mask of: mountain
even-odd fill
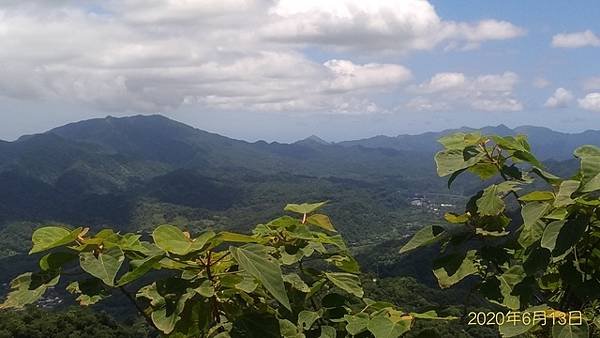
[[[579,133],[564,133],[551,130],[543,127],[523,126],[511,129],[504,125],[477,129],[465,127],[457,129],[450,129],[439,132],[430,132],[417,135],[400,135],[393,137],[382,135],[364,139],[340,142],[339,145],[346,146],[361,146],[371,148],[385,148],[408,151],[434,153],[442,148],[437,141],[440,137],[457,132],[473,132],[478,131],[484,134],[495,134],[504,136],[522,134],[527,135],[530,143],[535,154],[542,160],[564,160],[571,159],[573,150],[579,146],[585,144],[591,144],[600,146],[600,131],[593,130],[589,130]]]
[[[428,195],[432,202],[459,205],[462,194],[477,190],[481,183],[474,179],[460,178],[449,192],[445,180],[436,176],[433,154],[439,147],[435,139],[452,131],[393,137],[378,136],[370,139],[337,143],[328,143],[315,135],[291,144],[272,142],[247,142],[204,131],[158,115],[116,118],[109,117],[76,122],[40,134],[24,136],[13,142],[0,142],[0,238],[10,238],[17,224],[37,224],[54,222],[99,227],[107,225],[130,230],[148,229],[162,223],[173,223],[198,229],[210,227],[246,229],[257,222],[277,215],[285,203],[330,200],[328,210],[346,237],[354,243],[366,243],[383,238],[396,238],[406,232],[407,223],[413,226],[438,220],[440,210],[416,209],[410,205],[412,197]],[[562,134],[544,128],[522,127],[513,130],[503,126],[483,128],[483,132],[506,135],[522,132],[531,134],[534,150],[548,154],[556,148],[560,156],[550,163],[562,173],[567,173],[576,163],[559,161],[581,143],[598,143],[598,132],[591,131],[579,134]]]
[[[161,223],[173,222],[200,227],[214,226],[247,228],[255,221],[277,214],[284,203],[330,199],[340,218],[348,220],[342,227],[355,232],[355,238],[364,237],[357,225],[366,217],[379,219],[372,225],[373,234],[379,233],[391,223],[398,223],[402,215],[387,212],[390,207],[402,208],[410,194],[417,190],[437,190],[443,187],[443,180],[436,178],[432,159],[430,155],[391,149],[374,149],[363,147],[347,147],[328,143],[315,137],[291,144],[241,141],[200,130],[158,115],[117,118],[109,117],[72,123],[41,134],[23,136],[15,142],[0,142],[0,184],[4,193],[0,195],[0,227],[17,222],[53,222],[99,226],[109,225],[129,229],[148,228]],[[254,210],[264,210],[265,214],[259,214]]]

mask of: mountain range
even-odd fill
[[[75,122],[40,134],[24,136],[13,142],[0,141],[0,241],[14,222],[86,224],[97,226],[110,225],[130,229],[148,228],[160,223],[168,222],[201,228],[219,226],[223,227],[248,228],[255,222],[277,214],[285,203],[331,199],[330,212],[340,222],[346,236],[354,241],[389,233],[390,229],[400,229],[407,223],[434,220],[433,216],[422,210],[410,209],[410,198],[416,194],[435,193],[459,195],[477,186],[468,180],[458,181],[455,190],[448,192],[444,180],[437,177],[433,160],[434,152],[439,149],[438,138],[454,131],[473,131],[468,128],[425,133],[420,135],[378,136],[368,139],[331,143],[314,136],[290,144],[260,141],[251,143],[200,130],[159,115],[116,118],[111,117]],[[576,134],[566,134],[539,127],[521,127],[513,129],[501,126],[481,128],[482,133],[506,135],[520,133],[528,135],[534,151],[543,160],[556,163],[572,158],[571,151],[581,144],[600,144],[600,131],[588,131]]]

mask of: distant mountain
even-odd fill
[[[415,135],[399,135],[395,137],[385,136],[377,136],[369,138],[351,141],[336,143],[343,146],[361,146],[371,148],[386,148],[407,151],[411,151],[433,153],[442,148],[437,141],[440,137],[456,132],[468,132],[479,131],[484,134],[510,135],[523,134],[527,135],[534,152],[541,160],[562,160],[571,159],[573,150],[577,147],[584,144],[591,144],[600,146],[600,131],[590,130],[579,133],[562,133],[543,127],[523,126],[511,129],[504,125],[500,125],[495,127],[486,127],[477,129],[465,127],[457,129],[451,129],[438,132],[431,132]]]
[[[99,226],[107,225],[136,230],[167,222],[204,228],[210,226],[246,228],[255,222],[277,215],[285,202],[332,200],[330,211],[350,241],[367,241],[372,237],[387,236],[392,228],[404,229],[405,223],[431,221],[438,216],[427,211],[410,209],[409,201],[416,194],[436,193],[439,199],[457,198],[480,187],[481,182],[466,177],[460,178],[449,193],[444,179],[436,176],[433,152],[440,147],[435,140],[451,131],[392,137],[380,136],[369,139],[330,144],[315,135],[291,144],[259,141],[252,143],[233,139],[191,127],[158,115],[116,118],[110,117],[76,122],[40,134],[24,136],[13,142],[0,142],[0,246],[4,226],[12,222],[48,223],[53,222]],[[577,146],[584,143],[599,144],[598,132],[591,131],[579,134],[562,134],[543,128],[523,127],[513,130],[503,126],[483,128],[484,133],[507,135],[522,132],[530,134],[534,150],[545,158],[556,156],[551,167],[568,174],[576,162],[561,162]]]

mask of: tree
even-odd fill
[[[337,234],[328,216],[315,212],[326,203],[310,204],[289,204],[284,209],[299,217],[284,216],[256,227],[251,235],[229,232],[206,231],[194,237],[189,233],[171,225],[161,225],[152,232],[152,242],[143,240],[139,234],[120,234],[106,228],[91,236],[88,228],[69,229],[64,227],[50,226],[37,229],[32,236],[33,246],[29,254],[49,252],[39,260],[40,272],[21,274],[11,282],[11,290],[1,308],[20,308],[39,299],[48,288],[58,285],[62,274],[78,276],[66,288],[84,306],[100,302],[115,291],[123,293],[154,328],[168,337],[331,337],[353,335],[381,338],[397,337],[409,331],[416,318],[438,319],[436,312],[409,313],[389,303],[374,301],[364,297],[359,277],[359,266],[348,250],[341,236]]]
[[[459,175],[468,172],[492,183],[470,198],[463,214],[446,213],[447,224],[424,227],[399,251],[403,253],[425,246],[438,244],[441,255],[434,263],[433,272],[442,288],[447,288],[467,278],[476,281],[475,286],[483,296],[511,311],[526,314],[538,313],[537,321],[531,320],[526,323],[498,323],[501,334],[507,338],[523,334],[546,337],[587,337],[591,334],[600,334],[600,250],[597,246],[600,242],[600,148],[592,146],[581,146],[573,153],[580,161],[580,167],[576,175],[568,179],[562,179],[544,170],[542,165],[532,153],[525,136],[485,136],[478,133],[458,133],[439,139],[444,148],[434,156],[439,176],[449,176],[448,188]],[[568,325],[570,320],[576,321],[579,310],[582,315],[581,325]]]

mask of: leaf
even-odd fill
[[[531,320],[528,325],[523,324],[523,321],[519,320],[515,322],[510,322],[506,321],[501,325],[498,326],[500,332],[502,336],[507,338],[511,337],[515,337],[528,332],[539,326],[539,322]],[[541,305],[528,308],[523,312],[532,313],[548,309],[548,305]]]
[[[181,318],[181,314],[184,310],[187,301],[195,295],[196,291],[190,288],[186,288],[183,280],[175,278],[171,278],[155,282],[140,289],[137,294],[137,298],[149,298],[152,311],[150,315],[153,323],[159,330],[166,334],[170,333],[175,329],[176,325]]]
[[[478,270],[475,265],[476,251],[474,250],[469,250],[466,254],[462,255],[458,254],[454,254],[443,257],[434,262],[434,274],[436,277],[441,288],[447,288],[457,283],[469,275],[475,274]]]
[[[461,132],[457,132],[449,135],[444,136],[438,139],[438,142],[443,145],[446,149],[456,149],[460,150],[464,149],[467,145],[466,143],[465,145],[465,136],[466,134]]]
[[[448,212],[444,214],[444,218],[447,222],[455,224],[461,224],[466,223],[470,219],[470,215],[467,213],[459,215],[454,213]]]
[[[360,284],[360,280],[358,276],[353,274],[340,272],[338,273],[329,272],[324,274],[334,285],[343,290],[360,298],[364,296],[364,292]]]
[[[548,172],[544,170],[539,167],[534,166],[531,170],[547,182],[552,185],[553,185],[557,184],[561,182],[561,178]]]
[[[53,252],[49,253],[41,258],[39,262],[39,266],[43,271],[54,270],[58,270],[66,263],[77,258],[78,256],[77,254],[70,252],[66,252],[60,251],[58,252]]]
[[[247,247],[230,247],[229,250],[239,266],[254,277],[261,282],[261,283],[269,293],[286,308],[291,311],[291,307],[289,301],[284,284],[281,269],[279,265],[270,259],[270,256],[257,250],[248,250]],[[261,247],[263,246],[255,245]]]
[[[318,319],[322,316],[319,313],[311,311],[303,310],[298,315],[298,326],[302,328],[304,330],[309,330],[317,319]]]
[[[45,293],[48,288],[57,285],[59,280],[60,275],[51,272],[35,273],[28,272],[20,275],[10,282],[10,291],[4,303],[0,304],[0,309],[11,308],[21,308],[26,305],[34,303]]]
[[[589,222],[589,218],[586,216],[581,214],[577,214],[575,218],[569,219],[566,221],[565,225],[561,228],[557,238],[555,247],[552,253],[552,257],[559,257],[566,253],[570,252],[573,246],[575,246],[585,232]]]
[[[574,155],[581,159],[581,165],[580,172],[582,179],[582,187],[580,188],[582,192],[592,192],[600,189],[600,148],[590,145],[586,145],[575,149]]]
[[[552,338],[589,338],[589,328],[585,320],[582,320],[582,325],[569,325],[571,324],[561,325],[555,324],[552,328]]]
[[[129,271],[122,276],[118,281],[117,285],[122,286],[132,282],[138,279],[150,271],[164,256],[162,255],[155,256],[151,256],[140,260],[134,260],[130,261],[130,265],[135,266],[133,270]]]
[[[525,228],[526,227],[530,226],[536,223],[539,219],[543,217],[550,208],[550,204],[545,202],[531,202],[525,204],[522,208],[521,213],[523,220]]]
[[[500,281],[500,291],[503,297],[502,304],[511,309],[516,310],[520,308],[520,295],[513,295],[514,287],[524,279],[526,275],[522,266],[515,265],[496,278]]]
[[[325,326],[321,326],[321,335],[318,337],[321,338],[336,338],[336,331],[334,327],[323,325]]]
[[[254,236],[252,236],[225,231],[217,234],[214,239],[226,242],[250,243],[255,243],[260,242],[260,239]]]
[[[466,160],[462,149],[450,149],[448,150],[438,152],[435,156],[435,160],[437,168],[437,172],[440,177],[443,177],[454,173],[455,172],[468,168],[474,165],[480,161],[485,155],[482,153],[478,153]]]
[[[349,334],[353,335],[357,335],[362,332],[366,330],[369,323],[370,318],[368,314],[364,313],[358,313],[355,315],[344,315],[344,319],[347,323],[345,328]]]
[[[325,202],[321,202],[309,204],[310,203],[294,204],[287,204],[285,208],[283,209],[286,211],[290,211],[295,213],[304,214],[308,214],[314,211],[315,211],[323,206],[327,203],[328,203],[326,200]]]
[[[570,205],[576,202],[570,197],[579,187],[581,182],[574,180],[566,180],[561,183],[554,203],[554,207],[562,207]]]
[[[156,245],[165,251],[179,255],[186,255],[195,251],[201,250],[207,242],[209,240],[215,237],[215,233],[211,231],[205,232],[197,238],[193,240],[187,237],[178,227],[170,225],[161,225],[154,230],[152,236]]]
[[[537,201],[545,201],[554,200],[555,197],[553,193],[549,191],[534,191],[532,192],[527,194],[520,197],[519,200],[522,201],[526,202]]]
[[[566,221],[555,221],[548,224],[545,229],[540,242],[541,247],[545,248],[551,251],[553,251],[556,245],[556,241],[560,232]]]
[[[500,214],[505,208],[505,204],[503,200],[498,195],[499,193],[497,185],[492,185],[483,191],[483,195],[477,200],[476,204],[478,208],[478,213],[482,215],[486,215],[493,216]]]
[[[285,282],[289,284],[294,288],[304,293],[306,293],[310,292],[310,288],[301,278],[298,274],[294,273],[289,273],[291,274],[284,275],[283,278]]]
[[[494,164],[488,163],[478,163],[468,168],[468,171],[476,175],[482,180],[486,180],[491,178],[498,174],[498,169]]]
[[[415,234],[399,251],[400,254],[405,253],[411,251],[420,247],[426,246],[437,242],[444,238],[446,234],[443,228],[438,226],[427,226],[415,233]]]
[[[321,214],[313,214],[306,219],[307,223],[317,226],[329,231],[336,232],[336,231],[331,222],[328,216]]]
[[[215,292],[214,286],[213,286],[211,281],[209,280],[204,280],[200,286],[194,289],[197,293],[206,298],[209,298],[214,296]]]
[[[81,306],[87,306],[95,304],[100,301],[110,296],[110,294],[106,291],[102,285],[100,280],[94,278],[92,279],[87,279],[80,282],[79,281],[75,281],[69,284],[66,289],[70,294],[79,295],[76,299]]]
[[[118,271],[120,268],[125,258],[122,250],[118,247],[114,247],[99,253],[98,253],[97,257],[91,252],[84,252],[80,254],[80,264],[83,270],[100,279],[107,285],[114,286],[114,280]]]
[[[384,315],[378,315],[370,320],[368,326],[368,330],[373,334],[375,338],[395,338],[399,337],[406,332],[410,330],[411,321],[404,320],[400,320],[397,322],[393,322],[391,319]]]
[[[334,265],[340,269],[346,272],[353,273],[360,273],[360,268],[359,264],[352,256],[340,255],[334,255],[326,259],[326,261]]]
[[[523,225],[520,234],[519,232],[518,242],[523,248],[527,248],[538,241],[543,235],[544,230],[547,225],[539,219],[537,222],[531,225]]]
[[[36,253],[60,246],[69,244],[77,239],[77,236],[81,233],[82,229],[81,227],[71,231],[61,227],[51,226],[40,228],[34,231],[32,238],[33,246],[29,253],[30,254]]]

